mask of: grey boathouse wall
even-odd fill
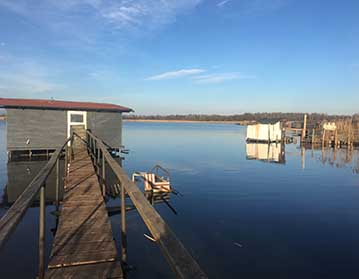
[[[63,144],[67,137],[67,111],[63,110],[29,109],[19,109],[7,108],[7,147],[9,151],[24,150],[55,149]],[[122,114],[118,112],[101,112],[87,111],[87,128],[91,130],[95,135],[104,140],[104,142],[114,148],[120,148],[122,144]]]
[[[54,149],[64,143],[67,135],[67,112],[59,110],[49,110],[27,109],[11,109],[7,108],[7,146],[9,150]]]
[[[87,111],[87,128],[91,130],[93,134],[102,139],[105,143],[114,148],[120,148],[122,144],[122,114],[118,112],[103,112]]]

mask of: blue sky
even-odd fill
[[[359,112],[359,1],[279,0],[184,0],[180,1],[158,0],[61,0],[0,0],[0,97],[48,98],[117,103],[131,107],[139,114],[202,113],[215,113],[228,114],[261,111],[351,113]]]

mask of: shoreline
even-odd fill
[[[204,121],[186,120],[164,120],[146,119],[123,119],[123,122],[133,122],[152,123],[196,123],[215,124],[234,124],[241,125],[240,121]]]

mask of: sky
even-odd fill
[[[54,99],[115,103],[133,108],[136,114],[176,114],[199,113],[234,114],[248,112],[320,112],[342,114],[359,113],[359,0],[184,0],[28,0],[0,0],[0,97]]]

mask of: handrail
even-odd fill
[[[48,177],[55,166],[58,162],[58,160],[61,155],[62,151],[68,142],[73,139],[73,135],[67,139],[62,146],[58,147],[52,155],[50,159],[47,163],[39,172],[22,193],[16,200],[14,204],[10,207],[0,221],[0,248],[2,248],[5,243],[20,222],[22,218],[40,190],[44,185]]]
[[[110,154],[107,149],[102,140],[95,136],[89,131],[87,131],[87,138],[89,150],[92,154],[95,161],[100,162],[100,150],[102,154],[102,167],[104,167],[105,159],[118,179],[124,191],[121,191],[121,197],[122,199],[121,206],[124,206],[124,193],[126,192],[139,213],[142,219],[151,233],[155,241],[159,246],[166,259],[178,278],[207,278],[207,276],[202,270],[196,261],[192,257],[181,242],[179,241],[174,233],[154,208],[148,201],[135,183],[131,181],[125,172]],[[124,217],[125,211],[124,209],[123,215]]]

